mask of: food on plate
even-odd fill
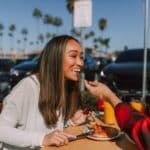
[[[91,123],[90,126],[90,128],[94,130],[94,132],[92,136],[97,137],[108,137],[108,134],[107,133],[102,126],[101,126],[95,122],[96,123]]]
[[[118,129],[112,127],[106,126],[101,125],[96,122],[92,122],[89,124],[89,128],[94,130],[94,134],[93,132],[92,137],[101,138],[107,138],[105,139],[117,137],[119,134],[119,133]]]

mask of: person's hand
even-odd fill
[[[87,114],[89,113],[85,113],[83,109],[82,111],[81,109],[77,111],[71,119],[71,120],[75,125],[79,125],[84,123],[87,119],[89,115]]]
[[[114,107],[119,103],[122,101],[104,84],[97,81],[92,81],[94,82],[89,81],[88,83],[85,79],[85,86],[90,93],[92,95],[96,97],[98,98],[96,99],[101,99],[101,100],[110,102]]]
[[[43,146],[53,146],[51,145],[56,146],[62,146],[66,144],[68,144],[69,140],[68,141],[69,138],[74,139],[76,138],[76,136],[69,134],[59,130],[56,130],[52,132],[45,135],[42,145]]]
[[[104,84],[97,81],[91,81],[87,82],[85,79],[85,86],[90,93],[91,94],[99,99],[103,100],[107,100],[110,94],[112,94],[112,90],[111,92],[110,89]]]

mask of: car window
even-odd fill
[[[14,62],[8,59],[0,59],[0,70],[7,71],[14,65]]]
[[[0,62],[1,65],[13,65],[14,63],[14,62],[8,59],[1,59]]]
[[[130,50],[122,52],[120,54],[116,60],[117,63],[126,62],[143,62],[144,55],[143,57],[144,53],[144,50],[140,49],[138,50]],[[148,50],[147,60],[150,61],[150,50]]]
[[[33,61],[38,61],[40,57],[40,55],[35,56],[32,60]]]

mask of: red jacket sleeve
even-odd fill
[[[139,149],[142,150],[150,150],[150,118],[147,116],[141,113],[134,110],[129,104],[124,103],[120,103],[116,106],[115,111],[115,113],[118,124],[121,129],[122,130],[128,134],[136,143]]]

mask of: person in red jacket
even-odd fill
[[[109,102],[114,107],[115,111],[115,115],[119,126],[121,130],[127,133],[135,142],[140,150],[150,150],[150,117],[133,109],[130,105],[124,102],[118,97],[104,84],[96,81],[92,82],[89,82],[85,81],[85,86],[90,93],[91,94],[99,99]]]

